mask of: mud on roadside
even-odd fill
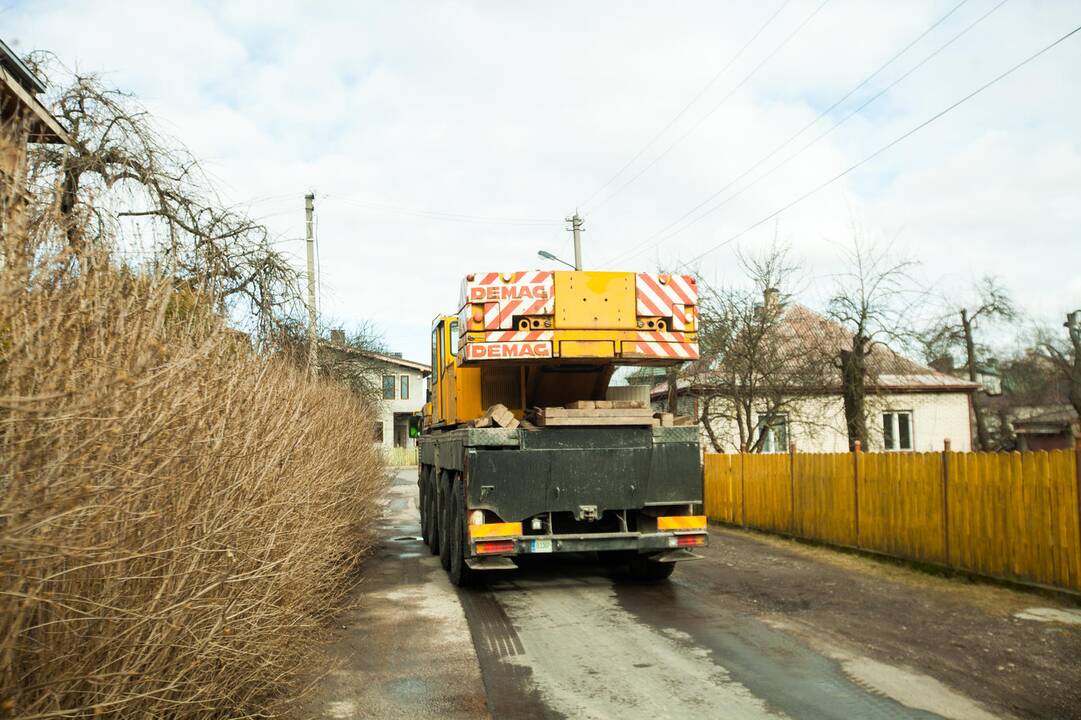
[[[804,637],[810,642],[848,648],[891,665],[917,668],[1001,714],[1025,718],[1079,718],[1081,709],[1081,624],[1070,624],[1069,618],[1081,619],[1081,610],[1063,599],[961,578],[937,576],[904,566],[752,532],[728,528],[713,528],[713,545],[707,561],[688,565],[680,581],[702,583],[703,589]],[[1032,608],[1050,608],[1053,621],[1017,616]]]

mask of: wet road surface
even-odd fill
[[[586,558],[544,561],[461,595],[487,690],[489,711],[498,718],[928,718],[940,715],[907,706],[845,673],[841,663],[816,651],[797,639],[695,591],[689,562],[669,582],[646,586],[623,581],[618,574]],[[981,717],[976,707],[966,717]]]
[[[654,585],[633,584],[614,570],[588,557],[534,559],[520,570],[492,575],[480,588],[455,590],[419,538],[414,469],[398,471],[387,508],[386,541],[371,561],[359,608],[348,618],[340,641],[332,650],[339,663],[317,692],[310,711],[322,717],[453,718],[681,718],[1001,718],[927,675],[872,660],[828,638],[809,637],[804,628],[788,627],[782,618],[767,620],[746,612],[712,588],[709,577],[725,570],[714,558],[681,564],[669,581]],[[703,553],[711,557],[722,550],[717,543]]]

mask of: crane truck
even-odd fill
[[[692,549],[709,543],[703,507],[703,480],[698,428],[692,424],[675,424],[670,414],[654,414],[647,397],[628,400],[627,388],[608,387],[620,365],[666,367],[698,359],[698,293],[693,276],[624,272],[536,270],[517,272],[476,272],[465,277],[456,314],[438,316],[433,323],[428,405],[409,425],[419,447],[418,476],[422,537],[458,586],[470,583],[485,571],[514,569],[522,556],[590,552],[627,567],[632,576],[648,581],[668,578],[678,561],[697,558]]]

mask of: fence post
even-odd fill
[[[746,527],[746,504],[745,481],[745,456],[747,449],[746,443],[742,443],[740,447],[740,492],[741,526]]]
[[[796,488],[795,475],[796,465],[795,460],[796,450],[796,444],[793,440],[789,445],[790,483],[790,531],[793,535],[797,535],[796,520]]]
[[[944,562],[947,566],[951,565],[950,556],[949,527],[949,490],[950,472],[949,455],[951,451],[951,440],[948,438],[944,438],[944,449],[942,455],[942,522],[943,542]]]
[[[854,543],[856,547],[860,547],[859,498],[859,485],[861,442],[857,439],[853,444],[853,491],[854,505],[853,509],[854,529]]]
[[[1081,437],[1075,437],[1075,471],[1076,487],[1078,507],[1078,523],[1079,539],[1081,539]],[[1081,559],[1078,562],[1078,571],[1081,575]],[[1079,590],[1081,588],[1081,577],[1077,581]]]

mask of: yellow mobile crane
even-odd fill
[[[464,280],[457,314],[437,317],[433,326],[430,403],[411,428],[420,448],[419,479],[423,537],[457,584],[467,584],[479,571],[515,568],[514,558],[523,554],[593,551],[628,566],[632,574],[647,580],[669,577],[676,561],[696,557],[689,549],[707,544],[698,428],[692,424],[676,426],[670,414],[652,412],[647,392],[631,399],[632,388],[609,388],[614,371],[621,365],[672,366],[697,359],[698,302],[695,281],[691,276],[624,272],[538,271],[470,273]]]

